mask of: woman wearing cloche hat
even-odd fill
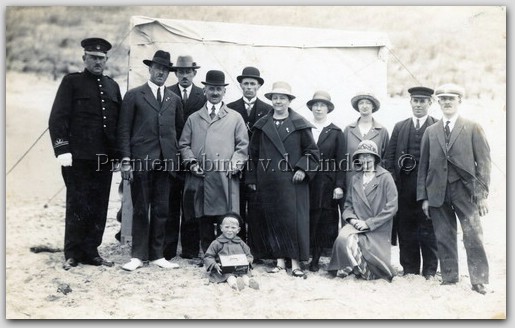
[[[249,211],[257,212],[256,217],[263,218],[261,229],[248,232],[254,236],[253,240],[259,240],[263,242],[259,245],[249,245],[257,258],[272,258],[277,259],[277,265],[268,272],[286,272],[285,258],[291,259],[292,265],[292,275],[296,277],[305,277],[305,273],[301,270],[299,261],[307,261],[309,257],[309,187],[308,183],[316,173],[319,162],[319,152],[311,131],[313,125],[289,107],[290,103],[296,97],[292,94],[290,85],[285,82],[275,82],[272,87],[272,91],[264,95],[272,101],[273,110],[255,123],[254,130],[249,148],[250,166],[246,179],[249,188],[256,191],[256,200],[251,205]]]
[[[386,128],[381,125],[378,121],[373,118],[373,114],[380,109],[380,102],[374,94],[367,92],[358,92],[351,100],[351,105],[360,115],[357,121],[350,124],[345,128],[344,133],[346,143],[345,152],[350,155],[356,150],[359,143],[364,140],[371,140],[375,142],[379,149],[379,153],[383,158],[386,151],[389,140],[389,134]],[[346,185],[349,187],[355,172],[352,161],[346,165]]]
[[[390,241],[393,219],[398,207],[398,199],[396,186],[390,173],[380,166],[381,157],[378,152],[377,144],[370,140],[364,140],[358,144],[357,148],[352,157],[353,162],[359,163],[360,170],[353,178],[348,189],[342,216],[344,223],[333,246],[330,263],[326,269],[332,274],[343,277],[353,274],[361,278],[369,280],[382,278],[390,282],[396,274],[395,270],[391,265],[391,246]]]
[[[312,130],[314,138],[320,151],[320,164],[319,169],[314,178],[310,180],[310,244],[312,259],[309,265],[309,270],[315,272],[319,270],[319,259],[324,248],[331,248],[338,233],[339,216],[338,211],[338,200],[343,198],[345,185],[345,173],[338,164],[344,162],[345,155],[344,148],[344,138],[342,130],[328,119],[328,114],[334,110],[334,105],[328,92],[320,90],[315,92],[312,99],[307,102],[307,107],[312,111],[314,128]]]

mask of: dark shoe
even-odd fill
[[[424,275],[424,277],[426,280],[430,280],[434,278],[434,275]]]
[[[181,258],[186,259],[193,259],[197,257],[198,256],[190,255],[192,254],[182,253],[180,256]]]
[[[106,260],[99,256],[92,258],[85,261],[83,261],[83,263],[96,266],[105,266],[110,267],[114,266],[114,262]]]
[[[454,285],[458,282],[454,281],[443,281],[442,280],[441,285]]]
[[[486,290],[483,284],[473,284],[472,286],[472,290],[483,295],[487,294],[486,293]]]
[[[176,256],[176,251],[174,252],[172,248],[166,247],[165,248],[163,251],[163,255],[166,260],[170,260],[174,257]]]
[[[63,269],[67,271],[68,270],[72,268],[70,267],[76,267],[78,265],[78,261],[74,258],[68,258],[63,264]]]
[[[309,271],[313,272],[317,272],[319,271],[319,267],[318,263],[310,263],[309,267]]]

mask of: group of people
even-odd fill
[[[264,81],[256,67],[245,67],[237,78],[243,97],[229,104],[224,101],[226,89],[225,74],[218,70],[207,71],[203,89],[192,83],[199,67],[190,56],[179,56],[174,66],[169,53],[158,49],[152,59],[143,60],[149,71],[148,81],[121,96],[118,83],[103,74],[111,44],[100,37],[82,40],[84,72],[65,75],[59,88],[50,114],[49,128],[55,153],[61,166],[66,187],[65,270],[80,264],[115,265],[98,254],[105,226],[112,174],[111,161],[99,161],[99,154],[116,160],[123,179],[130,180],[133,207],[131,260],[121,266],[124,270],[134,271],[148,262],[163,268],[177,268],[178,264],[169,260],[176,256],[180,241],[182,258],[198,258],[200,254],[213,282],[227,281],[233,288],[258,287],[257,282],[245,275],[238,278],[221,270],[219,255],[244,254],[250,265],[260,260],[274,259],[270,273],[286,272],[291,265],[291,276],[306,277],[304,262],[313,273],[320,269],[320,258],[325,251],[331,251],[327,271],[336,276],[392,280],[397,273],[391,264],[391,245],[398,243],[403,274],[421,274],[428,279],[435,277],[439,263],[443,286],[459,281],[456,216],[461,224],[472,290],[485,295],[488,281],[488,262],[483,244],[480,217],[486,215],[490,168],[490,151],[482,127],[458,115],[458,108],[464,96],[464,89],[454,84],[445,84],[437,88],[415,87],[408,89],[413,116],[396,124],[391,135],[372,115],[380,108],[380,102],[372,93],[360,92],[350,100],[360,117],[343,130],[330,121],[328,114],[335,110],[329,92],[317,90],[306,105],[314,115],[310,121],[289,107],[295,96],[288,82],[276,81],[265,95],[271,106],[256,96]],[[444,117],[438,121],[427,113],[436,96]],[[175,72],[178,83],[168,88],[165,84],[170,72]]]

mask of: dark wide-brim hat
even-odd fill
[[[256,79],[260,85],[264,85],[264,81],[260,76],[260,72],[257,68],[248,66],[244,68],[241,75],[237,76],[237,80],[240,84],[244,78],[249,78]]]
[[[186,55],[188,56],[178,56],[178,57],[175,64],[173,68],[174,71],[180,68],[185,68],[198,69],[201,67],[199,66],[198,66],[196,62],[193,61],[192,56]]]
[[[267,99],[272,100],[273,93],[274,94],[282,94],[287,96],[290,100],[290,101],[296,98],[291,92],[291,87],[287,82],[281,81],[279,81],[274,83],[271,91],[267,93],[263,94]]]
[[[84,49],[85,53],[88,54],[98,56],[103,56],[105,57],[107,53],[112,47],[112,46],[107,40],[100,38],[95,38],[87,38],[81,41],[81,45]]]
[[[207,72],[206,77],[206,81],[202,82],[201,83],[205,85],[218,86],[227,86],[228,84],[229,83],[225,83],[225,75],[222,71],[216,70],[211,70]]]
[[[170,53],[162,50],[158,50],[154,55],[152,59],[152,60],[145,59],[143,62],[146,65],[150,67],[153,63],[159,64],[168,68],[171,72],[173,68],[173,65],[170,60]]]
[[[373,111],[371,112],[376,112],[380,107],[380,103],[379,101],[373,94],[369,93],[360,92],[355,96],[351,99],[351,103],[354,109],[359,112],[358,103],[359,101],[363,99],[367,99],[371,101],[373,103],[374,107]]]
[[[328,107],[328,113],[332,112],[334,109],[334,105],[331,101],[331,97],[329,93],[325,91],[321,90],[315,92],[312,99],[307,102],[307,107],[311,110],[312,110],[312,106],[317,102],[321,102],[325,103]]]
[[[370,154],[374,155],[376,159],[374,163],[380,163],[381,159],[381,157],[378,153],[378,149],[377,145],[374,141],[370,140],[362,140],[358,145],[357,150],[353,153],[352,158],[352,162],[355,162],[360,154]]]

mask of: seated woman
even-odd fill
[[[361,278],[368,280],[383,278],[391,282],[395,274],[395,270],[391,266],[391,246],[390,242],[393,218],[398,208],[398,200],[396,186],[390,173],[379,165],[381,161],[375,142],[368,140],[363,140],[358,146],[352,157],[354,167],[361,167],[360,171],[354,175],[347,195],[342,216],[344,222],[338,236],[333,245],[331,260],[327,269],[332,274],[345,277],[352,273]]]

